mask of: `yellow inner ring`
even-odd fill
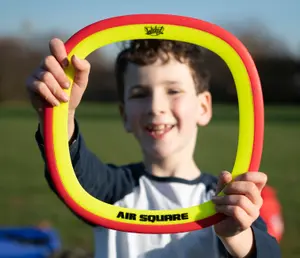
[[[164,34],[156,36],[146,35],[143,24],[129,25],[111,28],[91,35],[77,44],[69,54],[68,59],[74,54],[83,59],[97,49],[109,44],[121,41],[137,39],[155,38],[184,41],[202,46],[218,54],[227,64],[233,76],[236,86],[239,103],[239,138],[235,163],[232,173],[234,177],[246,172],[249,166],[252,153],[252,149],[254,136],[254,110],[251,86],[248,74],[245,66],[240,57],[230,45],[218,37],[203,31],[187,27],[171,25],[164,25]],[[72,166],[69,152],[67,127],[68,103],[63,103],[59,106],[54,108],[53,113],[54,150],[58,170],[63,184],[70,197],[79,205],[86,210],[98,216],[111,220],[134,224],[147,225],[165,225],[178,224],[192,222],[206,218],[216,213],[213,203],[209,201],[200,205],[187,208],[172,210],[138,210],[120,207],[108,204],[93,197],[82,188],[76,177]],[[127,220],[116,217],[120,211],[125,213],[127,212],[136,214],[137,219],[141,214],[152,215],[162,215],[182,213],[188,213],[188,220],[160,222],[146,222]],[[71,81],[74,76],[74,71],[72,67],[65,71]],[[71,88],[65,91],[70,94]]]

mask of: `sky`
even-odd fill
[[[180,1],[176,0],[154,0],[150,1],[140,0],[84,0],[79,1],[55,0],[46,1],[34,0],[21,1],[15,0],[0,0],[1,5],[0,14],[0,37],[7,36],[13,36],[22,32],[21,24],[30,24],[31,28],[34,33],[45,33],[53,31],[60,31],[71,36],[80,29],[94,22],[107,18],[115,16],[138,13],[156,13],[173,14],[189,16],[217,24],[227,29],[226,24],[230,24],[236,26],[245,26],[255,21],[262,23],[269,30],[271,34],[283,41],[293,53],[299,55],[300,49],[300,0],[255,0],[247,1],[237,0],[233,1],[227,0],[184,0]]]

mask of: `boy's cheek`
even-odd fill
[[[174,115],[181,120],[184,119],[186,119],[191,116],[192,113],[195,113],[195,110],[191,104],[186,102],[179,101],[175,103],[173,103],[173,110],[172,110]]]
[[[199,108],[199,103],[197,98],[188,96],[184,96],[184,97],[178,99],[174,101],[173,105],[177,112],[182,114],[185,115],[189,114],[193,111],[194,115]]]
[[[197,106],[195,105],[180,103],[176,109],[176,111],[175,113],[178,118],[181,122],[181,124],[187,124],[191,123],[194,124],[192,125],[197,124]]]

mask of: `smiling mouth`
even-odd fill
[[[173,129],[175,125],[167,124],[161,124],[159,125],[149,125],[145,127],[146,130],[153,138],[160,139]]]

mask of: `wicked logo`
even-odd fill
[[[164,31],[164,27],[162,26],[145,26],[146,35],[157,36],[163,34]]]

